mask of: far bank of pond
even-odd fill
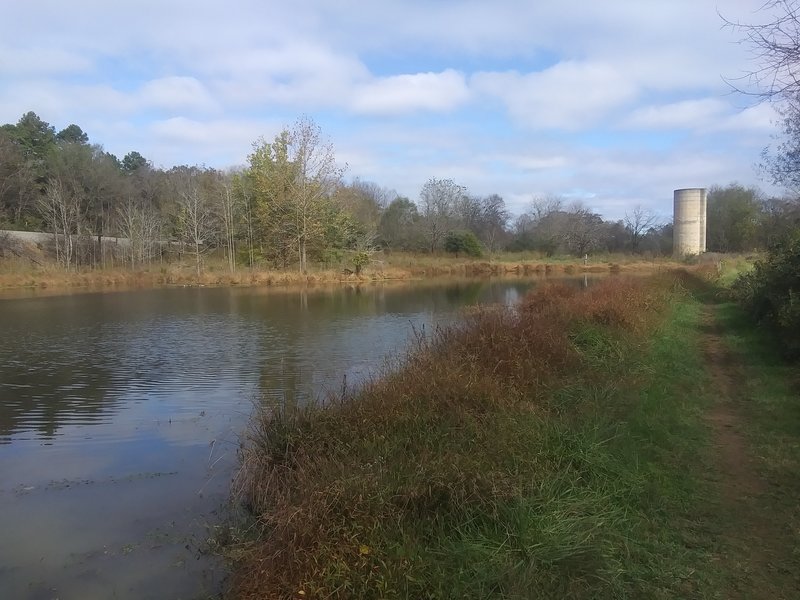
[[[668,259],[647,260],[639,258],[622,256],[617,259],[580,261],[546,260],[464,260],[440,257],[422,257],[398,255],[391,261],[382,261],[367,268],[359,275],[343,269],[319,269],[305,274],[292,270],[273,270],[238,268],[233,274],[221,265],[214,263],[198,277],[192,265],[177,263],[138,269],[116,268],[65,271],[54,266],[40,267],[20,261],[0,263],[0,289],[31,288],[53,288],[57,289],[80,288],[96,289],[113,288],[145,288],[176,285],[233,286],[288,286],[324,284],[361,284],[374,282],[405,281],[445,277],[515,277],[572,276],[583,274],[634,273],[650,273],[674,268],[677,264]]]

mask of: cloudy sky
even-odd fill
[[[0,122],[15,122],[30,109],[59,129],[74,122],[118,157],[136,149],[158,166],[197,164],[223,168],[244,163],[255,139],[271,137],[302,114],[314,118],[334,144],[339,162],[348,164],[348,176],[376,182],[414,199],[428,177],[452,178],[476,194],[500,193],[514,212],[521,212],[534,195],[555,194],[580,201],[609,218],[618,218],[637,203],[669,216],[673,189],[736,182],[771,190],[754,167],[776,129],[773,109],[732,91],[724,78],[737,78],[753,66],[747,47],[737,43],[742,34],[723,27],[719,12],[732,20],[754,23],[767,17],[758,12],[762,0],[426,0],[291,0],[165,1],[33,0],[5,3],[0,24]]]

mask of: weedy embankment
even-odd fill
[[[713,574],[699,576],[710,554],[694,534],[695,522],[686,515],[699,491],[689,472],[705,439],[700,410],[687,400],[702,374],[693,327],[698,316],[695,304],[671,302],[684,294],[679,278],[664,276],[643,279],[612,278],[583,291],[555,283],[536,289],[518,308],[482,308],[467,315],[461,324],[422,338],[397,369],[327,406],[288,411],[264,410],[255,418],[242,451],[242,465],[234,489],[253,519],[239,528],[225,550],[233,565],[230,595],[236,598],[557,598],[684,597],[704,588]]]

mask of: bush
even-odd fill
[[[474,257],[481,257],[483,253],[480,242],[474,234],[470,231],[457,231],[448,233],[445,239],[444,246],[445,250],[450,253],[454,253],[457,255],[462,253]]]
[[[753,270],[740,276],[732,285],[732,294],[757,321],[774,326],[786,349],[794,356],[800,355],[800,230],[781,243],[770,249],[765,259],[756,262]]]
[[[357,276],[360,275],[363,268],[370,263],[370,254],[365,251],[356,251],[352,258],[352,261],[355,268],[355,273]]]

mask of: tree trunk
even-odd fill
[[[195,239],[195,246],[196,268],[196,272],[198,279],[198,284],[201,273],[200,256],[199,242]]]

